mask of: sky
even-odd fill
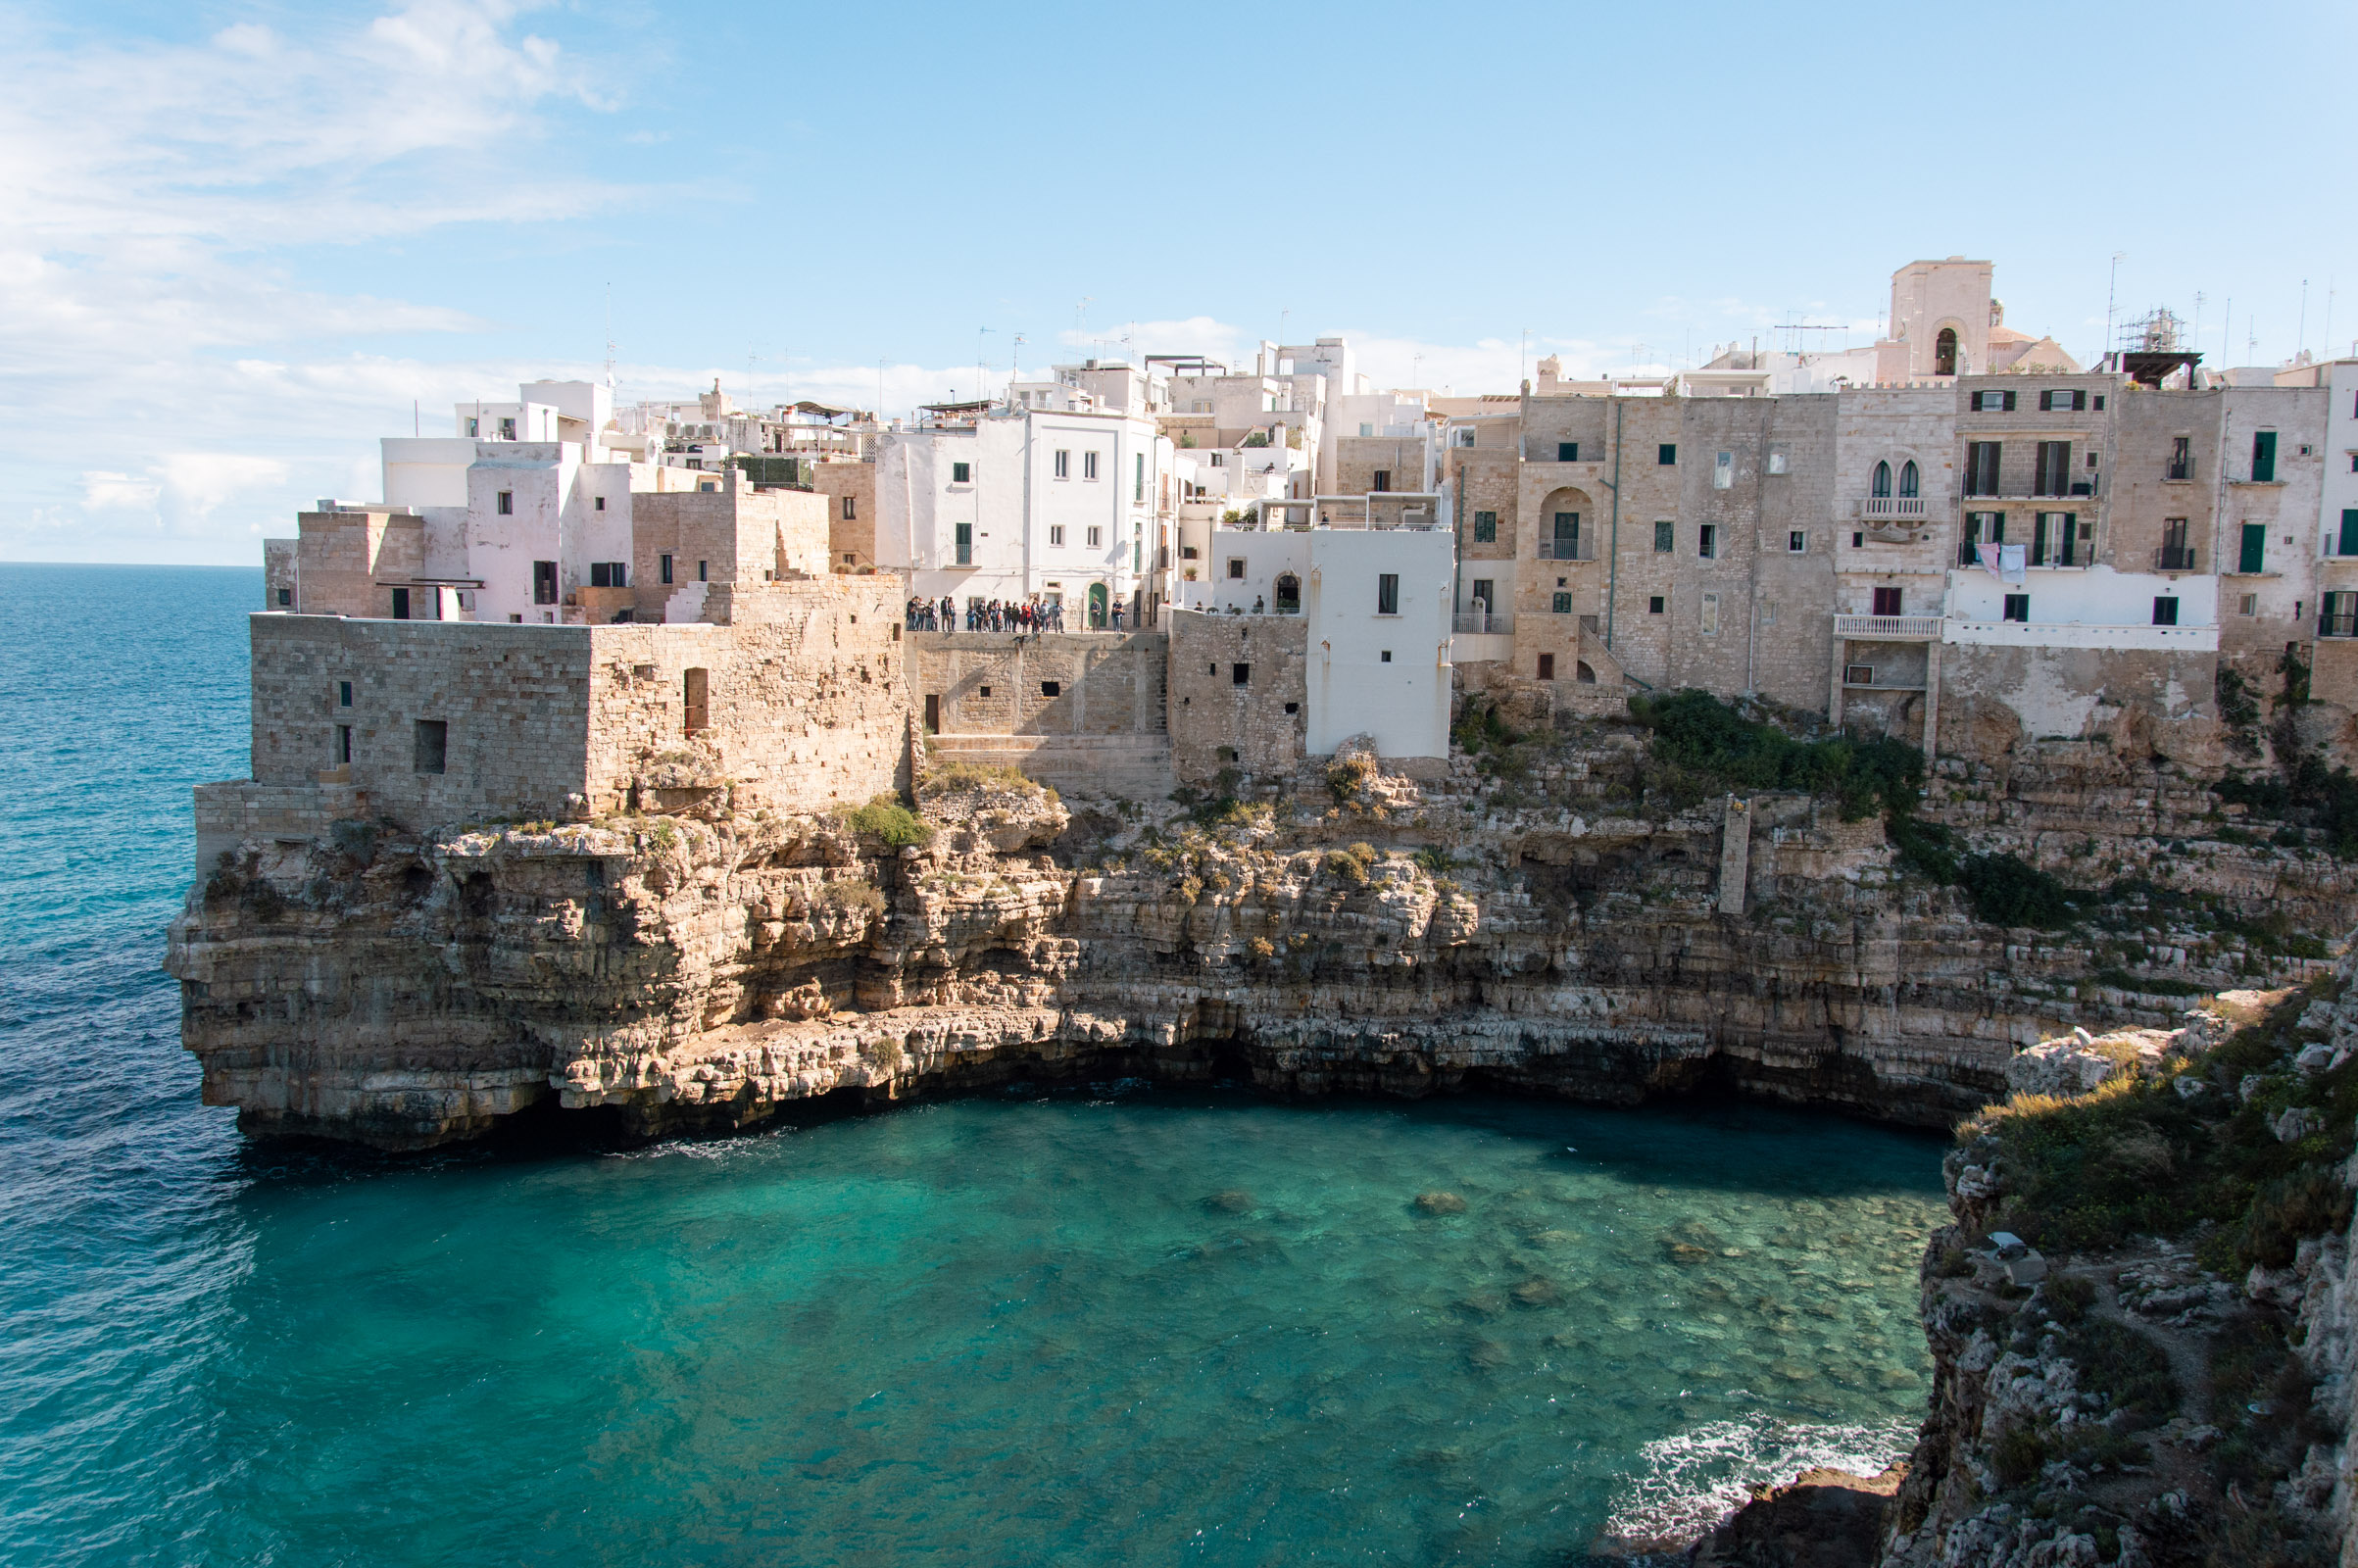
[[[683,397],[718,381],[743,402],[815,397],[897,413],[1091,354],[1204,352],[1250,361],[1254,343],[1345,333],[1379,385],[1505,392],[1546,353],[1576,374],[1700,364],[1728,342],[1786,347],[1780,324],[1834,325],[1811,345],[1873,340],[1896,267],[1948,254],[1992,260],[2008,321],[2092,360],[2115,320],[2166,305],[2198,326],[2206,364],[2271,364],[2358,342],[2358,226],[2335,78],[2358,37],[2351,5],[1539,6],[699,5],[458,3],[0,5],[0,560],[252,564],[314,497],[379,498],[378,436],[451,432],[454,402],[512,398],[520,379],[614,374],[619,399]]]

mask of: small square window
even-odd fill
[[[2253,593],[2245,593],[2240,596],[2238,606],[2238,612],[2245,616],[2253,616],[2257,614],[2257,595]]]
[[[1474,515],[1474,538],[1477,543],[1496,543],[1498,518],[1495,511],[1477,511]]]
[[[513,515],[513,492],[504,490],[496,493],[495,511],[498,515]]]
[[[2030,595],[2026,594],[2011,594],[2003,596],[2002,616],[2004,621],[2028,623]]]
[[[1677,447],[1675,443],[1661,443],[1657,449],[1657,466],[1675,466],[1677,459]]]
[[[282,588],[275,590],[276,605],[282,608],[291,608],[293,594],[291,589]]]
[[[2179,599],[2173,596],[2158,596],[2153,599],[2152,624],[2158,626],[2176,626],[2178,622]]]
[[[969,463],[960,462],[953,464],[952,483],[970,483],[971,466]]]
[[[1388,663],[1392,662],[1392,652],[1389,650],[1380,651],[1380,662]]]
[[[597,495],[594,499],[594,511],[601,512],[607,510],[607,497]]]
[[[1572,614],[1572,596],[1567,592],[1558,591],[1552,595],[1551,612],[1557,614]]]
[[[1231,682],[1233,686],[1242,687],[1250,684],[1250,662],[1234,662],[1231,667]]]
[[[1852,548],[1863,548],[1864,542],[1864,532],[1854,530],[1852,538]]]
[[[1806,548],[1806,532],[1802,530],[1791,530],[1789,534],[1788,548],[1790,553],[1804,553]]]
[[[1579,444],[1575,442],[1558,442],[1557,447],[1557,461],[1563,463],[1574,463],[1579,461]]]
[[[1665,596],[1655,595],[1648,597],[1648,613],[1657,615],[1665,612],[1666,604]]]
[[[1060,696],[1060,682],[1054,680],[1043,680],[1041,684],[1041,695],[1046,698],[1056,698]]]
[[[1289,702],[1284,705],[1284,712],[1289,715],[1296,714],[1299,710],[1300,704],[1296,702]]]
[[[1781,447],[1772,447],[1767,454],[1766,471],[1772,475],[1787,474],[1789,458],[1787,450]]]
[[[1231,558],[1227,564],[1227,576],[1233,580],[1242,580],[1246,574],[1246,562],[1241,558]]]
[[[986,699],[992,696],[992,687],[988,685],[982,685],[978,687],[977,696]]]

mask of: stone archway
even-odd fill
[[[1592,561],[1597,558],[1598,530],[1595,507],[1585,491],[1576,487],[1562,487],[1548,492],[1541,507],[1538,519],[1538,559],[1565,561]]]
[[[1942,326],[1936,338],[1933,373],[1940,375],[1953,375],[1958,373],[1959,340],[1957,330],[1952,326]]]

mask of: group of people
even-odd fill
[[[963,612],[963,630],[970,632],[1004,632],[1032,633],[1058,632],[1065,630],[1061,601],[1043,602],[1036,597],[1020,602],[969,598]],[[959,631],[959,612],[952,595],[937,600],[911,597],[906,608],[908,629],[918,631]],[[1112,629],[1121,628],[1121,610],[1117,604],[1112,612]]]

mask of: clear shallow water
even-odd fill
[[[1744,1105],[1618,1113],[1490,1100],[1298,1107],[1135,1088],[967,1101],[632,1153],[378,1161],[242,1146],[225,1112],[198,1107],[160,940],[188,877],[186,785],[243,771],[244,620],[258,573],[0,567],[0,585],[56,615],[0,625],[0,1561],[56,1563],[444,1563],[1560,1562],[1602,1529],[1699,1523],[1735,1486],[1829,1458],[1871,1464],[1905,1446],[1924,1400],[1913,1262],[1940,1198],[1935,1141]],[[1464,1212],[1421,1212],[1416,1195],[1448,1190]]]

